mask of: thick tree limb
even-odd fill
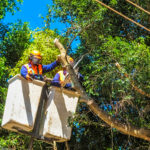
[[[83,88],[78,81],[78,79],[74,71],[74,70],[71,65],[69,65],[68,61],[67,63],[66,55],[66,51],[61,43],[60,43],[58,39],[55,39],[54,41],[55,45],[59,48],[61,54],[61,58],[63,65],[65,65],[70,76],[73,83],[74,83],[74,87],[82,96],[83,97],[87,99],[89,98],[87,97],[85,92]]]
[[[99,107],[95,101],[90,99],[87,95],[83,88],[78,81],[78,80],[75,73],[73,69],[67,62],[66,57],[66,53],[64,48],[62,44],[57,40],[55,40],[55,45],[59,48],[62,58],[62,62],[66,63],[65,65],[67,66],[67,71],[69,72],[71,79],[73,82],[81,97],[80,102],[83,102],[87,104],[91,110],[93,112],[100,118],[107,123],[107,124],[125,134],[140,138],[145,140],[150,141],[150,131],[149,129],[139,128],[133,126],[128,124],[126,124],[112,117],[105,112],[101,109]]]
[[[141,128],[135,127],[129,124],[126,124],[112,117],[105,112],[101,109],[98,107],[97,103],[94,102],[94,100],[89,100],[91,101],[84,100],[84,102],[81,98],[81,102],[83,102],[87,104],[91,110],[93,112],[100,118],[109,125],[114,128],[115,128],[121,132],[125,134],[133,136],[139,138],[149,141],[150,141],[150,130],[148,129]]]

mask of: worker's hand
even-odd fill
[[[58,55],[56,60],[59,64],[61,61],[61,55]]]
[[[65,79],[66,84],[67,83],[70,83],[71,81],[70,75],[67,75]]]
[[[29,81],[33,81],[33,79],[34,78],[30,77],[31,76],[27,74],[26,77],[27,80]]]
[[[44,79],[44,81],[48,83],[51,83],[52,79],[51,78],[47,78],[45,74]]]
[[[66,83],[64,81],[60,81],[61,88],[62,87],[64,87]]]

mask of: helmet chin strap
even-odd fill
[[[35,65],[39,65],[41,63],[41,59],[39,59],[33,56],[31,60],[34,66]]]

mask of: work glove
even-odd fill
[[[65,87],[65,85],[69,83],[70,85],[71,81],[70,76],[68,74],[65,79],[65,81],[60,81],[60,83],[61,87]]]
[[[61,61],[61,55],[58,55],[56,60],[59,64]]]
[[[62,87],[64,87],[66,83],[64,81],[60,81],[61,88]]]
[[[52,79],[51,78],[47,78],[45,74],[44,79],[44,81],[48,83],[51,83]]]
[[[27,80],[29,81],[33,81],[33,79],[34,78],[30,77],[31,76],[27,74],[26,77]]]

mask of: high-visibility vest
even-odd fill
[[[58,73],[60,76],[59,80],[61,81],[65,81],[65,80],[68,75],[68,74],[67,72],[64,76],[64,71],[59,71]],[[72,81],[70,81],[69,82],[71,85],[72,88],[74,84],[73,85]]]
[[[37,75],[41,76],[43,72],[42,66],[40,63],[37,67],[37,65],[31,65],[31,66],[30,68],[29,64],[27,64],[23,65],[27,68],[28,72],[28,74],[32,76],[36,75],[39,76]]]
[[[66,77],[68,74],[67,72],[64,76],[64,74],[63,71],[59,71],[58,73],[60,77],[60,79],[59,77],[60,81],[64,81]]]

